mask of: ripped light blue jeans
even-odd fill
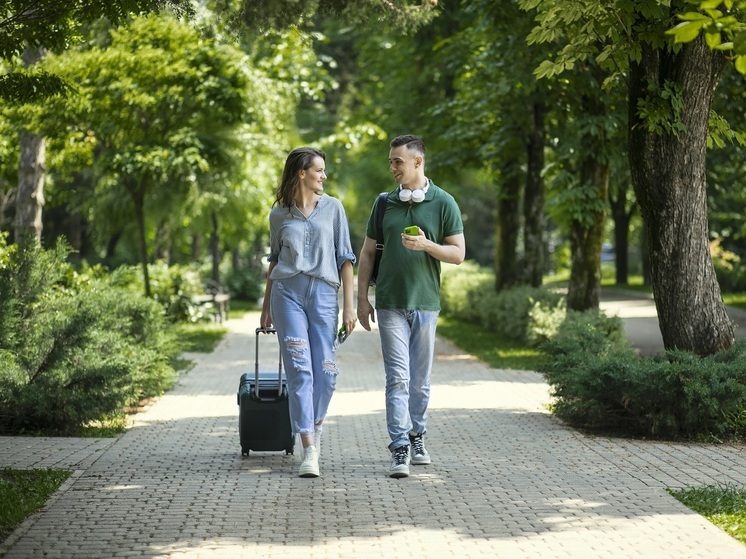
[[[398,310],[377,309],[377,315],[386,380],[385,393],[387,427],[391,442],[388,448],[392,451],[396,448],[410,444],[409,434],[425,434],[430,393],[430,384],[438,311]]]
[[[337,290],[325,281],[301,273],[289,278],[273,281],[270,302],[272,318],[279,339],[288,385],[290,418],[294,434],[313,434],[315,425],[325,418],[336,384],[338,372],[334,345],[338,318],[338,308]]]

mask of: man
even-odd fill
[[[386,380],[385,396],[387,429],[391,440],[389,447],[392,457],[389,475],[395,478],[408,477],[410,464],[426,465],[432,462],[424,444],[437,319],[440,309],[440,274],[441,262],[460,264],[465,258],[465,243],[460,209],[452,196],[437,186],[425,176],[425,147],[421,138],[412,134],[395,137],[390,143],[389,168],[399,186],[388,194],[383,224],[383,250],[376,282],[376,311],[369,302],[368,293],[376,252],[376,204],[369,219],[358,270],[358,318],[362,327],[369,331],[377,313]],[[404,228],[416,226],[417,234],[403,234]]]

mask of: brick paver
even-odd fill
[[[176,388],[137,415],[134,427],[117,439],[58,439],[0,438],[0,466],[69,468],[75,473],[42,510],[20,526],[0,548],[7,559],[54,558],[241,558],[378,559],[383,557],[472,558],[746,558],[746,547],[673,499],[665,489],[711,484],[746,484],[746,460],[741,446],[677,444],[584,436],[548,414],[549,391],[541,376],[532,372],[494,370],[440,339],[437,348],[427,446],[434,460],[431,466],[413,467],[409,479],[388,478],[382,368],[378,335],[357,329],[339,351],[341,374],[325,429],[321,458],[322,478],[297,478],[298,457],[277,453],[258,453],[242,458],[238,441],[236,393],[239,374],[253,370],[254,331],[259,315],[250,312],[244,319],[227,321],[231,331],[212,355],[197,356],[196,366],[181,378]],[[264,335],[262,363],[276,363],[276,341]]]

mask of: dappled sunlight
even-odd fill
[[[381,413],[384,407],[384,399],[383,390],[378,391],[356,392],[336,392],[330,407],[330,415],[335,417],[348,416],[357,416]]]
[[[194,395],[182,395],[169,393],[158,400],[158,405],[150,407],[135,416],[134,426],[141,426],[166,421],[211,417],[238,417],[238,408],[235,394],[216,396],[218,395],[204,395],[200,396]]]
[[[146,487],[142,485],[114,485],[116,486],[111,486],[103,488],[103,491],[108,491],[112,492],[117,491],[144,490]]]
[[[438,355],[437,358],[438,360],[445,361],[477,361],[476,357],[472,355],[463,353],[465,354]]]
[[[567,549],[568,556],[599,557],[623,557],[644,545],[649,557],[670,557],[664,538],[655,538],[655,527],[684,525],[693,530],[702,530],[695,514],[673,513],[662,515],[641,515],[631,519],[602,513],[605,503],[570,499],[557,504],[549,498],[545,503],[533,502],[534,507],[556,508],[557,513],[530,519],[515,515],[504,515],[505,507],[499,503],[475,502],[469,510],[453,509],[447,522],[436,523],[429,520],[433,515],[406,516],[394,519],[373,518],[353,508],[342,518],[335,517],[333,522],[324,522],[312,530],[302,528],[308,525],[306,506],[296,513],[300,518],[289,520],[291,528],[287,534],[278,532],[275,526],[260,525],[248,518],[235,518],[227,522],[220,531],[220,535],[196,537],[163,545],[152,543],[142,551],[145,556],[154,558],[179,557],[185,559],[209,558],[214,559],[234,559],[264,557],[281,557],[285,559],[307,559],[311,545],[314,557],[386,557],[391,549],[409,549],[415,540],[421,554],[433,557],[557,557],[565,555],[547,554],[546,550]],[[612,548],[608,547],[609,531],[618,542]]]
[[[636,300],[603,300],[598,307],[608,315],[613,316],[618,316],[621,318],[657,318],[657,310],[654,304],[651,305],[651,301],[646,299]]]
[[[527,388],[525,383],[518,382],[470,381],[462,385],[456,384],[449,385],[446,389],[433,388],[429,409],[465,409],[470,410],[485,409],[492,410],[509,409],[514,410],[518,408],[527,411],[534,412],[538,409],[544,409],[543,405],[551,401],[548,386],[541,384],[536,388]],[[516,398],[512,400],[498,399],[494,394],[507,393],[530,396],[526,398]],[[543,402],[541,406],[536,405],[537,401]]]

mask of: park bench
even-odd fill
[[[211,281],[207,289],[206,293],[195,296],[194,300],[197,305],[204,306],[212,310],[213,318],[216,322],[221,323],[227,318],[230,304],[230,295],[223,292],[219,284]]]

